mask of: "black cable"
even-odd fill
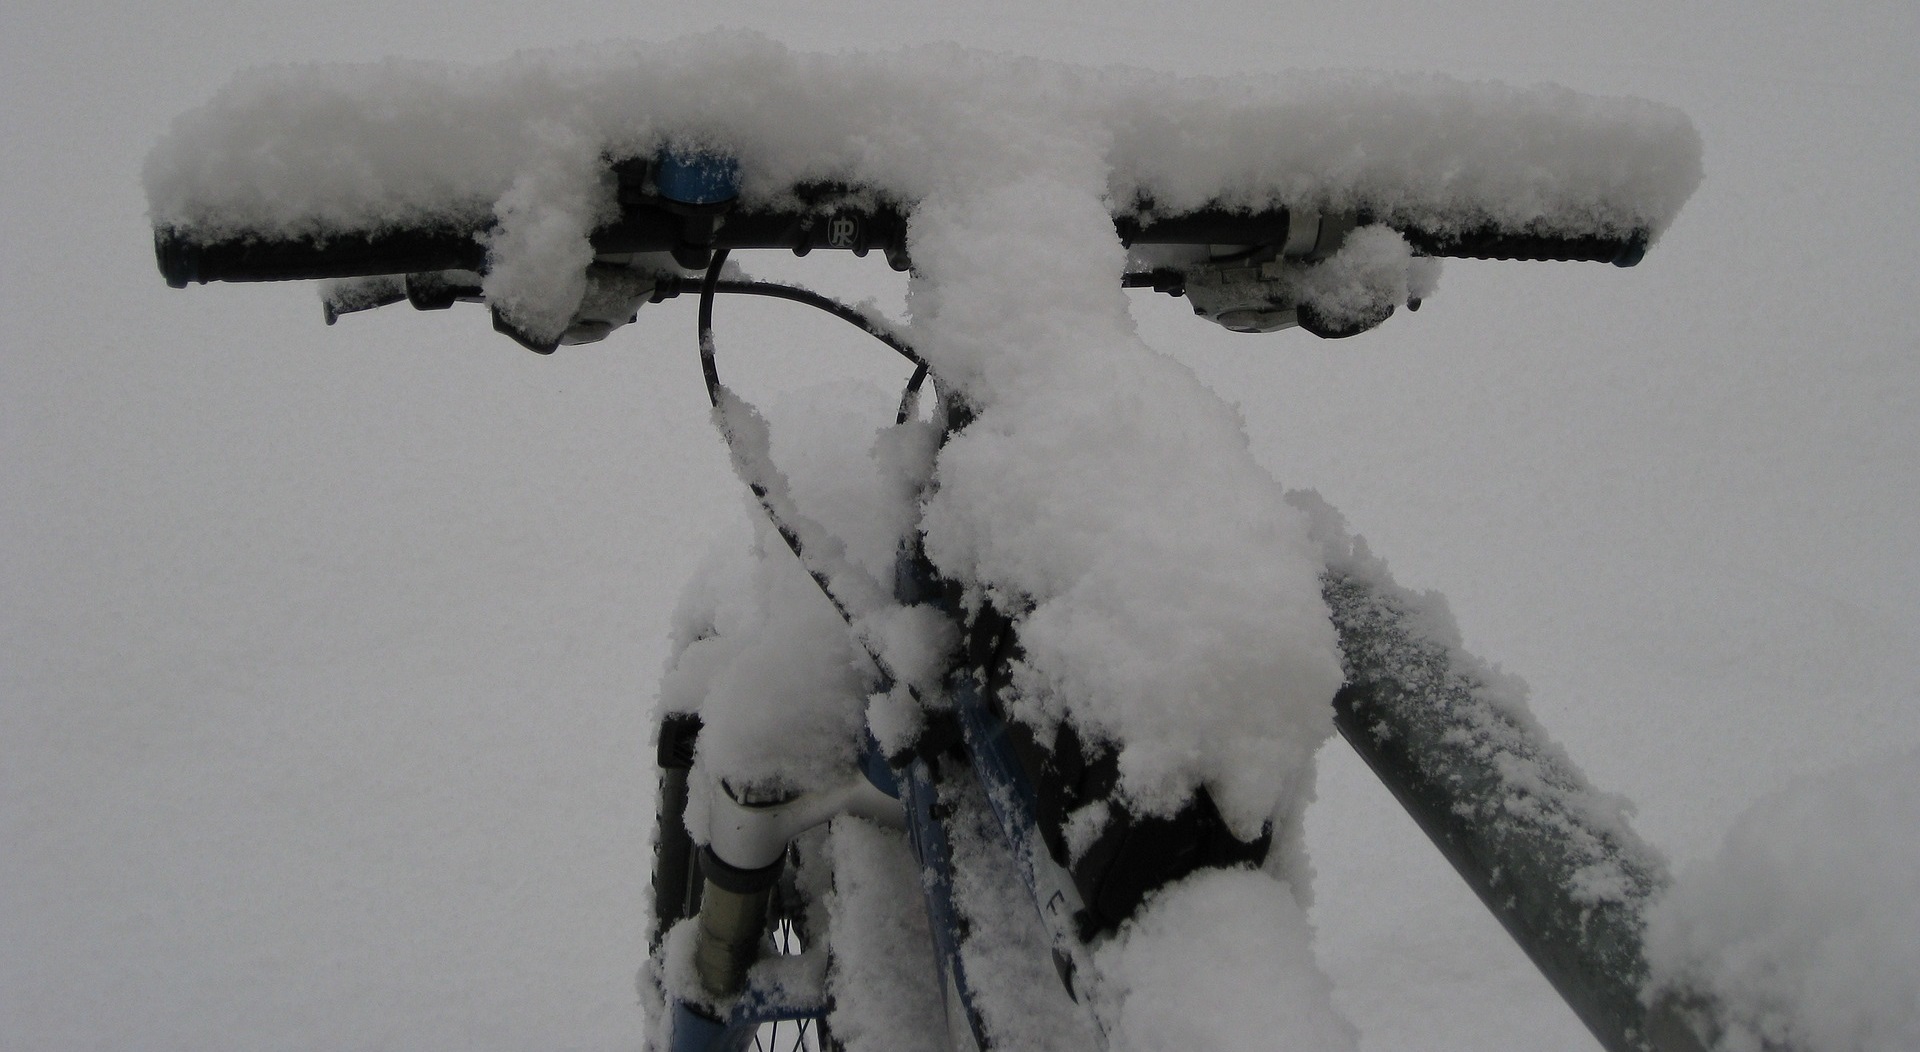
[[[896,425],[904,424],[913,417],[918,403],[918,394],[930,371],[928,364],[921,360],[917,365],[904,388],[896,416]]]
[[[768,484],[770,480],[749,477],[751,472],[743,469],[750,459],[742,455],[739,437],[715,414],[715,422],[736,464],[736,469],[780,536],[842,618],[851,626],[855,618],[844,597],[837,593],[826,569],[809,560],[798,529],[782,513]],[[712,329],[712,306],[720,283],[718,277],[727,254],[723,248],[714,254],[701,288],[697,326],[703,369],[711,404],[717,409],[721,406],[721,387],[717,372],[716,345]],[[877,651],[869,647],[868,651],[878,668],[887,668]]]
[[[717,371],[716,347],[712,329],[712,308],[716,293],[726,286],[725,291],[772,296],[815,306],[857,325],[917,363],[900,406],[899,422],[906,422],[919,388],[930,372],[928,365],[904,343],[857,310],[807,290],[766,282],[722,282],[718,277],[727,255],[726,250],[716,251],[702,283],[698,314],[698,332],[702,365],[711,404],[719,409],[721,389]],[[766,481],[742,476],[770,523],[842,619],[851,627],[856,619],[845,598],[837,593],[826,569],[809,558],[797,528],[783,516]],[[889,680],[899,680],[895,670],[872,642],[861,637],[857,640],[877,669]],[[715,422],[737,465],[746,463],[746,458],[739,455],[738,438],[716,413]],[[658,300],[678,295],[678,285],[665,283],[655,292]],[[918,699],[917,690],[908,683],[908,693]]]
[[[714,253],[702,284],[698,309],[698,333],[704,378],[712,407],[718,407],[720,389],[712,330],[712,307],[720,275],[729,251],[721,248]]]
[[[918,366],[924,366],[924,362],[910,346],[893,334],[889,327],[853,307],[808,289],[768,281],[750,280],[718,280],[715,285],[716,292],[765,296],[804,304],[827,312],[860,328]]]
[[[914,364],[915,368],[903,390],[896,416],[896,424],[904,423],[912,417],[919,393],[930,372],[928,364],[910,345],[893,333],[890,327],[856,308],[806,288],[759,280],[720,279],[718,275],[727,250],[719,250],[702,281],[699,328],[703,370],[711,403],[717,405],[719,381],[711,330],[713,296],[717,293],[753,295],[781,299],[814,307],[854,325],[894,350]],[[656,292],[656,299],[661,300],[680,295],[680,289],[676,278],[672,283],[663,282]]]

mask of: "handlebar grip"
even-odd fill
[[[348,233],[327,236],[274,239],[244,237],[208,242],[195,241],[169,228],[154,231],[157,263],[169,286],[176,288],[212,281],[244,282],[338,278],[444,270],[479,270],[485,265],[486,248],[477,238],[477,231],[449,227],[374,234]]]
[[[1333,245],[1353,226],[1384,222],[1401,233],[1415,250],[1428,256],[1501,260],[1605,262],[1626,268],[1637,264],[1646,255],[1651,231],[1641,227],[1621,234],[1535,234],[1491,224],[1443,233],[1391,220],[1378,220],[1363,211],[1347,214]],[[1116,215],[1116,227],[1126,244],[1254,244],[1279,245],[1294,241],[1300,234],[1296,217],[1283,208],[1251,213],[1212,207],[1192,212],[1150,219],[1131,214]],[[1321,218],[1315,213],[1305,212],[1310,226]],[[1319,252],[1329,251],[1326,237],[1321,235]]]
[[[1401,233],[1415,250],[1431,256],[1499,260],[1602,262],[1621,267],[1632,267],[1644,259],[1650,240],[1650,232],[1643,228],[1621,235],[1545,235],[1518,233],[1488,225],[1445,234],[1416,229],[1402,229]]]
[[[481,271],[487,267],[486,226],[447,226],[436,228],[289,236],[244,235],[222,240],[198,240],[174,228],[155,229],[157,264],[170,287],[215,281],[248,282],[342,278],[452,270]],[[618,219],[592,232],[593,247],[600,253],[675,252],[684,249],[786,249],[804,254],[815,247],[848,249],[860,256],[875,248],[904,261],[906,215],[890,206],[782,212],[747,210],[683,214],[655,206],[629,206]]]

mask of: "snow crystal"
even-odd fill
[[[1819,1049],[1825,1052],[1895,1052],[1920,1046],[1920,750],[1886,757],[1798,783],[1755,804],[1730,831],[1718,853],[1685,869],[1672,890],[1651,910],[1648,943],[1655,995],[1674,995],[1683,1003],[1711,1001],[1712,1009],[1696,1007],[1722,1035],[1717,1047],[1725,1052],[1754,1052],[1774,1048]]]

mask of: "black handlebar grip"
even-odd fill
[[[199,279],[198,254],[192,248],[169,230],[155,229],[154,234],[154,245],[157,265],[169,287],[178,289],[186,287]]]
[[[210,242],[194,241],[170,229],[155,230],[157,265],[170,286],[177,288],[212,281],[242,282],[319,279],[448,270],[479,270],[485,265],[486,251],[475,231],[445,228],[384,233],[343,233],[321,238],[274,239],[245,237]]]
[[[1644,258],[1651,237],[1647,229],[1637,229],[1622,235],[1547,235],[1516,233],[1489,225],[1445,234],[1415,229],[1402,229],[1403,235],[1416,250],[1430,256],[1502,260],[1604,262],[1620,267],[1632,267]]]

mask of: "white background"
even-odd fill
[[[1706,139],[1706,183],[1640,268],[1451,262],[1426,309],[1344,344],[1214,332],[1169,299],[1136,301],[1142,331],[1243,407],[1257,452],[1286,485],[1319,488],[1410,584],[1446,593],[1474,649],[1533,683],[1537,713],[1597,782],[1638,802],[1640,830],[1679,863],[1703,855],[1749,802],[1797,776],[1920,741],[1920,327],[1912,318],[1920,161],[1920,10],[1902,0],[1837,4],[1240,3],[755,3],[151,4],[22,0],[0,14],[0,1048],[620,1049],[640,1040],[634,993],[652,797],[646,718],[673,600],[712,537],[743,531],[746,512],[704,419],[687,304],[667,304],[605,344],[539,360],[491,333],[478,310],[419,316],[398,308],[324,328],[309,287],[165,288],[153,267],[137,172],[165,125],[248,65],[408,56],[482,61],[524,48],[752,26],[797,49],[883,48],[938,39],[1087,63],[1120,62],[1196,74],[1324,66],[1420,70],[1650,97],[1688,110]],[[1312,827],[1322,959],[1371,1050],[1583,1047],[1583,1031],[1340,743],[1327,747]],[[721,319],[746,391],[885,360],[834,324],[755,304]],[[899,294],[878,261],[806,272],[855,296]]]

